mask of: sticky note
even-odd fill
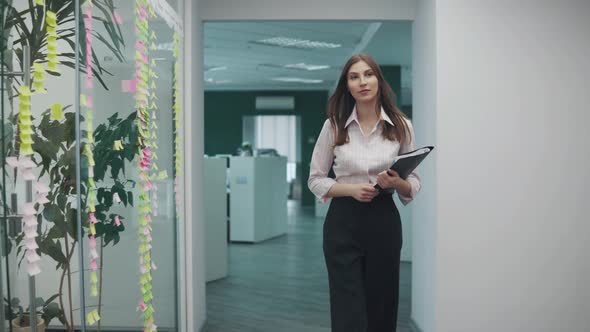
[[[51,106],[51,120],[61,120],[64,118],[62,105],[59,103],[53,103]]]

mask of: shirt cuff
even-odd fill
[[[326,196],[332,186],[337,183],[334,179],[330,178],[323,178],[325,179],[318,180],[316,184],[311,188],[310,189],[319,200],[321,203],[325,203],[331,198]]]
[[[403,205],[407,205],[408,204],[415,198],[417,193],[420,189],[420,183],[416,178],[412,177],[408,177],[407,181],[411,184],[411,190],[409,196],[403,195],[402,194],[398,192],[398,196]]]

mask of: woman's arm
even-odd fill
[[[334,158],[334,134],[329,120],[326,119],[317,140],[312,155],[310,166],[310,174],[308,180],[308,187],[321,202],[326,202],[329,197],[327,195],[331,189],[337,182],[333,179],[328,177],[328,173],[332,165]]]

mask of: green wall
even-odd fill
[[[302,205],[314,205],[313,196],[307,187],[307,180],[309,173],[309,166],[314,143],[308,143],[308,138],[317,136],[326,118],[325,111],[328,96],[326,91],[240,91],[234,91],[216,92],[210,91],[205,93],[204,100],[205,112],[204,116],[205,138],[205,154],[209,155],[234,153],[241,144],[242,140],[242,117],[248,115],[299,115],[301,119],[301,147],[302,169],[297,175],[302,181]],[[256,111],[255,106],[255,100],[256,96],[293,96],[295,100],[295,110],[275,112],[269,111]]]
[[[301,147],[302,167],[297,176],[301,178],[302,186],[302,205],[309,206],[314,206],[314,197],[307,187],[307,179],[309,175],[309,165],[316,138],[326,118],[326,106],[328,98],[328,91],[206,91],[204,97],[205,154],[209,155],[222,154],[233,154],[242,142],[242,116],[249,115],[299,115],[301,119]],[[295,110],[278,112],[260,111],[255,110],[255,96],[293,96],[295,100]],[[386,79],[396,93],[400,91],[401,81],[401,68],[397,66],[382,66],[382,70]]]

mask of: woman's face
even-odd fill
[[[367,63],[361,60],[351,66],[347,74],[347,85],[351,94],[357,103],[375,101],[378,95],[379,85],[378,79],[373,70]]]

